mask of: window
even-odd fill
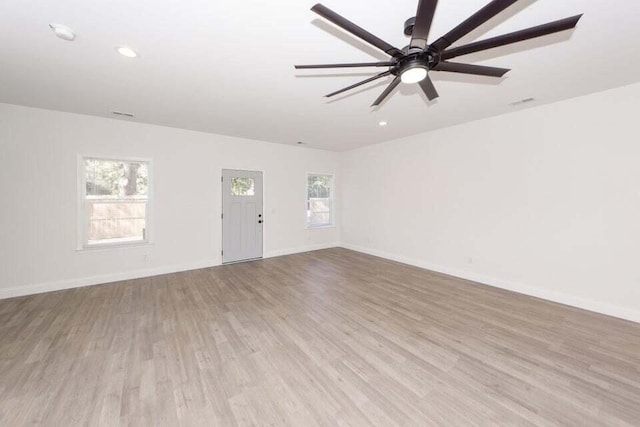
[[[82,175],[81,202],[81,223],[82,247],[90,247],[117,244],[139,243],[148,241],[149,211],[149,189],[150,185],[149,162],[92,158],[82,158],[80,167]]]
[[[317,227],[329,226],[333,225],[333,175],[308,174],[307,179],[307,227]]]
[[[232,195],[237,196],[255,196],[255,184],[254,179],[245,177],[233,177],[231,180],[231,191]]]

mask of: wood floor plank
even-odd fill
[[[494,288],[343,249],[330,249],[263,260],[0,301],[0,425],[131,426],[425,426],[517,425],[522,426],[640,426],[640,325]]]

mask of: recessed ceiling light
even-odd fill
[[[70,28],[60,24],[55,24],[51,23],[53,24],[49,24],[49,26],[54,32],[56,36],[64,40],[68,41],[72,41],[74,40],[76,36],[74,32]]]
[[[131,48],[122,46],[123,47],[118,47],[116,48],[117,52],[126,57],[130,58],[134,58],[138,56],[138,54],[132,49]]]
[[[388,125],[387,121],[381,121],[377,124],[381,127],[384,127]]]

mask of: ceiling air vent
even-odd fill
[[[535,98],[531,97],[516,101],[509,104],[511,106],[517,106],[533,102],[535,101]]]
[[[117,116],[133,118],[134,116],[133,114],[124,112],[116,111],[112,111],[112,114]]]

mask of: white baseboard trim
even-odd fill
[[[55,281],[43,283],[5,288],[0,288],[0,299],[10,298],[61,290],[103,284],[173,273],[217,266],[219,262],[212,260],[201,261],[169,266],[137,270],[112,274],[100,275],[89,277]],[[264,258],[267,258],[340,246],[339,242],[329,244],[320,244],[301,247],[270,251],[265,254]]]
[[[340,243],[329,243],[277,250],[267,252],[264,257],[268,258],[336,247],[341,247],[445,274],[476,282],[480,284],[492,286],[595,312],[623,319],[640,323],[640,311],[626,308],[607,303],[600,302],[559,292],[542,289],[521,283],[491,277],[464,270],[456,269],[423,261],[355,245]],[[220,263],[210,260],[163,267],[136,270],[127,272],[64,280],[0,289],[0,299],[3,299],[34,294],[95,285],[135,279],[217,266]]]
[[[276,250],[269,251],[265,253],[264,258],[270,258],[280,256],[306,252],[317,250],[326,249],[337,247],[341,247],[340,243],[335,242],[333,243],[329,243],[310,245],[300,247],[284,249]]]
[[[100,275],[89,277],[55,281],[37,284],[0,289],[0,299],[2,299],[68,289],[95,285],[154,276],[165,274],[211,267],[219,264],[211,260],[203,261],[170,266],[159,267],[112,274]]]
[[[618,318],[640,323],[640,311],[626,308],[611,304],[592,300],[560,292],[542,289],[522,283],[491,277],[469,271],[451,268],[444,266],[430,263],[422,260],[409,258],[360,246],[342,243],[341,247],[363,253],[434,271],[479,283],[519,293],[578,308]]]

